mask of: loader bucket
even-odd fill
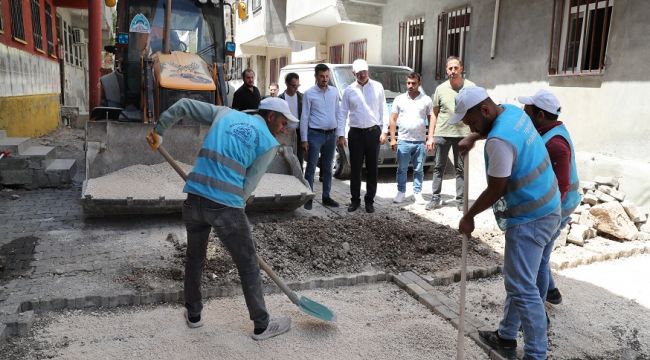
[[[98,217],[122,215],[180,213],[186,194],[182,193],[183,182],[178,177],[160,155],[150,149],[145,139],[147,133],[151,128],[152,124],[111,121],[89,121],[86,126],[85,150],[86,154],[86,174],[82,189],[81,202],[85,217]],[[188,172],[195,160],[209,127],[195,124],[177,124],[166,132],[164,139],[165,146],[175,159],[186,166]],[[308,185],[299,189],[281,189],[277,195],[267,193],[262,196],[253,196],[247,204],[246,211],[293,211],[315,196]],[[290,148],[281,147],[276,157],[267,172],[294,176],[302,184],[307,184],[300,170],[300,165]],[[169,174],[155,174],[155,178],[167,178],[175,184],[158,184],[145,177],[153,175],[130,170],[137,169],[147,171],[148,168],[140,165],[163,167]],[[115,175],[120,175],[119,181],[113,180]]]

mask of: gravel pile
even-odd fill
[[[127,167],[101,177],[88,180],[84,195],[90,195],[94,198],[99,199],[124,199],[128,197],[135,199],[157,199],[163,196],[167,199],[183,199],[187,196],[182,192],[184,182],[168,163],[160,163],[153,165],[144,165],[140,164]],[[178,162],[178,165],[188,174],[192,168],[191,165]]]
[[[258,197],[274,196],[275,194],[290,195],[299,195],[302,193],[307,193],[311,192],[299,179],[292,175],[288,175],[269,173],[265,173],[257,187],[252,194]]]

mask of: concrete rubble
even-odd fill
[[[590,239],[594,238],[598,235],[602,235],[610,239],[621,241],[629,241],[638,240],[645,241],[650,240],[650,225],[647,221],[648,213],[646,209],[637,206],[632,202],[626,199],[626,194],[622,191],[618,190],[619,180],[612,177],[596,176],[594,181],[580,181],[579,192],[582,196],[582,201],[571,216],[566,231],[566,236],[563,232],[556,241],[555,248],[568,244],[583,246]]]

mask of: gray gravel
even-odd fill
[[[161,306],[153,308],[138,308],[120,309],[113,312],[83,312],[79,311],[56,314],[40,320],[28,338],[21,339],[23,346],[16,342],[7,354],[7,359],[40,359],[44,358],[65,359],[205,359],[209,358],[232,359],[446,359],[456,358],[456,331],[449,323],[431,314],[427,309],[394,285],[384,283],[350,288],[313,291],[305,295],[328,306],[338,314],[337,323],[321,322],[302,313],[283,295],[267,296],[267,305],[272,313],[289,315],[293,321],[292,329],[286,334],[263,342],[256,342],[250,338],[252,324],[248,317],[242,297],[217,299],[207,302],[203,314],[205,326],[198,329],[188,329],[183,321],[181,307]],[[465,340],[466,359],[487,359],[485,353],[469,339]]]

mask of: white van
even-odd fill
[[[406,76],[412,72],[410,68],[403,66],[375,65],[369,65],[369,77],[381,83],[384,87],[387,104],[386,113],[390,116],[393,101],[398,95],[406,92]],[[303,93],[315,84],[314,70],[315,64],[287,65],[280,70],[279,83],[279,93],[283,92],[286,88],[284,81],[286,75],[292,72],[297,73],[300,79],[299,91]],[[356,79],[353,73],[351,64],[326,64],[330,69],[330,84],[338,89],[341,97],[346,87]],[[347,179],[350,175],[349,151],[346,146],[343,150],[338,147],[334,167],[334,177],[341,179]],[[380,149],[378,160],[378,167],[397,167],[396,153],[390,147],[389,140]],[[427,153],[424,166],[431,166],[434,162],[434,155]],[[348,128],[346,124],[346,137]]]

